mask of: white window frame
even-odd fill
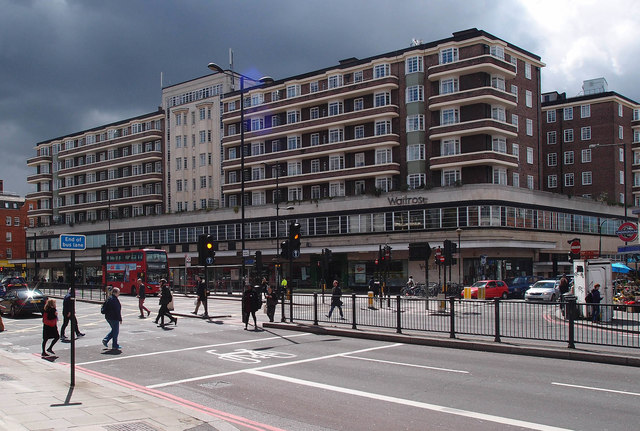
[[[547,115],[546,114],[547,119],[546,122],[549,123],[555,123],[556,121],[556,113],[555,109],[553,109],[546,111]]]
[[[548,153],[547,156],[547,165],[548,167],[552,167],[557,166],[557,153]]]
[[[458,138],[449,138],[441,140],[441,156],[447,156],[461,154],[460,139]]]
[[[549,175],[547,178],[547,187],[550,188],[557,188],[557,175]]]
[[[533,158],[534,160],[533,153],[533,148],[529,147],[528,146],[526,150],[527,158],[527,163],[529,164],[533,164]]]
[[[459,61],[459,53],[457,47],[451,47],[449,48],[445,48],[440,50],[439,57],[439,64],[445,64]]]
[[[408,145],[406,150],[407,154],[407,161],[425,160],[425,144],[423,143]]]
[[[581,140],[583,141],[587,140],[591,140],[591,126],[586,126],[581,128]]]

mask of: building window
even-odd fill
[[[557,175],[549,175],[547,178],[547,184],[548,188],[556,188],[557,186]]]
[[[390,75],[390,65],[388,64],[382,64],[374,66],[374,79],[377,79],[385,77]]]
[[[320,199],[321,197],[321,190],[319,185],[315,185],[311,187],[311,199]]]
[[[440,57],[439,55],[440,63],[440,64],[444,64],[453,62],[458,61],[458,48],[448,48],[440,51]]]
[[[624,175],[624,171],[619,171],[619,183],[620,185],[624,185],[625,181]]]
[[[586,118],[590,117],[590,105],[588,104],[586,105],[581,105],[581,118]]]
[[[300,95],[300,85],[289,85],[286,90],[287,92],[287,98],[292,98],[296,97]]]
[[[422,131],[426,130],[425,129],[425,120],[424,115],[409,115],[406,119],[406,132]]]
[[[318,81],[314,81],[310,83],[310,93],[313,93],[318,92],[319,88],[318,85]]]
[[[287,175],[290,176],[301,175],[302,173],[302,165],[300,161],[294,161],[292,162],[288,162],[287,165]]]
[[[589,126],[585,127],[582,127],[581,130],[581,140],[590,140],[591,138],[591,127]]]
[[[343,129],[330,129],[329,132],[329,142],[332,143],[342,142],[344,139],[344,133]]]
[[[364,167],[365,165],[365,155],[363,152],[359,152],[354,154],[354,166],[357,167]]]
[[[341,75],[333,75],[328,78],[328,88],[330,89],[335,88],[342,87],[343,83],[343,76]]]
[[[358,180],[354,182],[354,193],[355,195],[364,194],[365,192],[365,182],[362,180]]]
[[[182,180],[178,179],[180,180],[176,180],[176,190],[177,192],[181,192],[183,190],[182,185]]]
[[[5,220],[6,226],[12,226],[12,217],[10,216],[6,216]]]
[[[459,112],[457,108],[451,108],[447,109],[443,109],[441,112],[441,125],[447,125],[459,123]]]
[[[311,162],[311,173],[316,173],[320,172],[320,160],[318,159],[313,159]]]
[[[354,83],[358,83],[363,81],[363,71],[355,71],[353,77],[354,75]]]
[[[302,191],[302,187],[298,186],[296,187],[289,187],[287,191],[288,191],[288,200],[291,201],[298,201],[303,199]]]
[[[422,56],[413,56],[415,57],[411,57],[406,60],[405,65],[406,74],[414,73],[419,72],[423,72],[423,60]]]
[[[251,131],[261,130],[264,129],[264,119],[262,118],[255,118],[251,120]],[[201,142],[205,142],[202,140],[202,136],[201,138]]]
[[[417,173],[415,174],[411,174],[407,176],[407,184],[410,190],[411,189],[416,189],[424,187],[426,175],[421,173]]]
[[[512,175],[513,188],[514,187],[519,187],[519,174],[516,172],[515,171]]]
[[[491,87],[498,89],[502,91],[506,91],[505,79],[504,76],[498,75],[496,76],[492,76],[491,79]]]
[[[574,164],[574,151],[567,151],[565,152],[564,153],[564,163],[565,165],[569,165]]]
[[[514,143],[513,145],[512,143],[512,155],[514,155],[518,161],[520,159],[519,154],[519,144]]]
[[[618,116],[621,117],[623,116],[623,108],[622,104],[618,104]]]
[[[557,153],[548,153],[547,156],[547,166],[551,167],[556,166],[557,166]]]
[[[556,111],[554,110],[550,110],[546,112],[547,116],[547,123],[552,123],[556,122]]]
[[[354,99],[354,106],[353,110],[355,111],[359,111],[364,109],[364,105],[363,98],[356,98],[358,99]]]
[[[207,181],[206,176],[200,176],[200,188],[203,189],[207,188]]]
[[[512,84],[510,88],[511,88],[511,95],[512,93],[515,97],[517,103],[518,101],[518,88],[517,86]]]
[[[492,140],[492,151],[503,153],[507,154],[507,147],[506,138],[497,136],[499,137],[493,137]]]
[[[424,86],[420,85],[417,85],[406,88],[406,103],[417,102],[424,101]]]
[[[316,119],[320,118],[319,112],[319,108],[318,107],[314,107],[310,109],[310,119]]]
[[[336,101],[338,102],[333,102],[329,103],[328,107],[329,109],[329,116],[334,116],[339,115],[343,113],[343,105],[342,101]]]
[[[527,175],[527,188],[531,190],[535,189],[534,188],[534,177],[531,175]]]
[[[364,138],[364,126],[360,125],[354,127],[354,139],[360,139]]]
[[[527,154],[527,163],[529,164],[533,164],[533,158],[534,160],[533,153],[533,148],[528,147],[526,150]]]
[[[338,197],[345,196],[345,186],[344,182],[340,181],[342,182],[330,182],[329,185],[329,196],[332,197]]]
[[[414,144],[407,146],[407,161],[425,160],[425,144]]]
[[[265,205],[266,203],[266,195],[264,191],[255,191],[257,192],[252,192],[252,205]]]
[[[390,104],[390,93],[388,92],[383,92],[379,93],[375,93],[374,96],[374,106],[376,107],[380,107],[385,106]]]
[[[252,156],[264,154],[265,153],[265,149],[264,142],[252,142],[251,145],[251,154]],[[204,166],[206,162],[203,158],[204,154],[202,155],[201,156],[201,166]]]
[[[379,121],[375,121],[375,135],[378,136],[389,134],[392,132],[391,127],[391,121],[389,120],[383,120]]]
[[[574,174],[572,173],[568,173],[564,175],[564,186],[569,187],[570,187],[574,186]]]
[[[287,124],[291,124],[296,123],[300,121],[300,111],[298,110],[294,110],[290,111],[287,111]]]
[[[618,126],[618,135],[619,139],[623,139],[623,126],[619,125],[621,126]]]
[[[530,90],[526,90],[525,95],[525,103],[527,107],[531,108],[532,106],[532,93]]]
[[[376,149],[375,156],[375,164],[378,165],[392,163],[392,154],[391,149]]]
[[[320,141],[318,132],[313,134],[311,134],[311,146],[315,146],[319,145]]]
[[[583,163],[587,163],[591,162],[591,149],[583,149],[581,152],[581,162]]]
[[[590,171],[585,171],[587,172],[582,172],[582,185],[591,185],[592,183],[592,172]]]
[[[387,192],[391,190],[392,186],[392,182],[391,178],[385,177],[381,178],[376,178],[375,181],[376,188],[384,192]]]
[[[460,146],[460,140],[456,138],[451,139],[445,139],[441,141],[441,155],[446,156],[460,154],[461,151]]]
[[[288,150],[292,150],[301,148],[300,136],[290,136],[288,137],[287,138],[287,148]]]
[[[490,47],[490,53],[493,57],[494,56],[503,60],[505,59],[504,53],[504,49],[503,47],[498,45],[495,45]]]
[[[516,132],[519,128],[519,118],[517,114],[512,114],[511,123],[515,126],[516,130]]]
[[[525,78],[528,79],[532,79],[532,67],[530,63],[525,62]]]
[[[563,118],[565,121],[568,120],[573,120],[573,107],[565,107],[563,110]]]
[[[573,134],[573,129],[565,129],[564,132],[564,142],[573,142],[574,139]]]
[[[459,169],[455,169],[451,170],[443,170],[442,173],[442,185],[445,186],[451,186],[456,184],[456,182],[460,182],[461,180],[461,174]]]
[[[506,168],[493,168],[493,184],[506,185],[507,185],[507,172]]]
[[[618,148],[619,158],[619,162],[624,162],[625,160],[624,148]]]
[[[556,144],[557,141],[556,136],[556,132],[554,131],[550,132],[547,132],[547,144]]]
[[[12,232],[6,232],[6,242],[11,242],[12,240]]]
[[[444,79],[440,81],[440,94],[450,94],[459,91],[458,79],[456,78],[447,78],[449,79]]]
[[[529,136],[533,136],[533,120],[531,119],[526,119],[526,134]]]

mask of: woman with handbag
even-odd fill
[[[58,318],[55,299],[50,298],[46,301],[42,315],[43,317],[43,332],[42,351],[41,356],[44,357],[50,356],[49,352],[52,356],[56,356],[53,350],[53,347],[60,338],[57,326]],[[46,344],[49,339],[53,339],[48,349],[45,350]]]
[[[177,319],[170,312],[170,310],[173,310],[173,298],[170,290],[165,279],[161,279],[160,282],[161,290],[161,294],[159,302],[160,308],[157,316],[154,323],[158,324],[159,319],[161,323],[157,326],[163,328],[165,325],[164,320],[165,316],[169,318],[174,325],[177,325]]]
[[[278,297],[276,293],[271,286],[268,286],[266,293],[266,313],[268,317],[270,322],[274,321],[275,310],[278,303]]]

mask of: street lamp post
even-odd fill
[[[607,222],[607,219],[603,219],[599,224],[598,235],[599,233],[599,240],[598,257],[602,256],[601,255],[601,247],[602,231],[602,227],[605,222]]]
[[[241,167],[241,227],[240,231],[241,237],[242,257],[241,274],[242,290],[244,291],[246,283],[245,243],[245,123],[244,119],[245,115],[244,102],[244,83],[246,78],[254,82],[267,83],[274,82],[271,77],[263,77],[257,80],[252,79],[238,73],[226,71],[214,63],[209,63],[208,68],[215,72],[224,74],[228,76],[235,77],[237,74],[240,78],[240,145]]]
[[[459,284],[462,285],[462,264],[461,243],[461,237],[462,229],[457,227],[456,232],[458,236],[458,259],[459,279]]]

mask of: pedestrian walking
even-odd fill
[[[335,307],[338,307],[341,319],[345,319],[344,318],[342,307],[343,303],[341,299],[342,293],[341,289],[337,280],[334,280],[333,284],[331,300],[331,307],[329,313],[325,316],[330,319]]]
[[[261,282],[260,289],[261,294],[265,296],[266,297],[269,285],[267,280],[266,277],[263,277]]]
[[[43,317],[43,332],[42,351],[41,356],[46,357],[50,356],[49,353],[55,357],[53,347],[60,338],[57,326],[58,318],[55,299],[50,298],[46,301],[42,315]],[[49,348],[45,350],[47,341],[51,339],[53,340],[50,344]]]
[[[266,313],[268,317],[270,322],[274,321],[275,310],[278,303],[278,297],[276,293],[271,286],[267,286],[266,303],[267,311]]]
[[[165,316],[169,318],[171,322],[177,325],[177,319],[170,312],[170,308],[174,309],[169,305],[173,303],[173,298],[170,290],[165,279],[160,280],[161,291],[161,295],[159,300],[160,308],[158,314],[155,320],[155,323],[158,324],[159,319],[160,321],[159,327],[164,328],[165,324],[164,322]]]
[[[143,283],[141,278],[138,278],[136,282],[136,291],[138,300],[138,304],[140,312],[140,318],[144,318],[150,316],[150,310],[145,307],[144,304],[146,296],[146,288]],[[146,316],[143,314],[146,310]]]
[[[195,306],[195,310],[191,314],[197,315],[199,307],[202,304],[204,308],[204,312],[203,317],[208,317],[208,304],[207,306],[208,293],[206,284],[202,277],[198,275],[196,279],[197,286],[196,287],[197,298]]]
[[[254,325],[254,330],[258,330],[256,316],[255,312],[260,309],[262,305],[262,301],[260,293],[258,292],[259,286],[254,287],[253,289],[251,285],[247,285],[242,297],[242,320],[245,325],[245,330],[249,329],[248,328],[249,316],[251,315],[253,317]]]
[[[105,318],[110,326],[111,330],[102,340],[102,344],[108,348],[109,341],[112,340],[112,350],[118,350],[122,348],[118,343],[119,327],[122,322],[121,309],[121,304],[118,298],[121,289],[114,287],[111,291],[111,295],[105,302],[102,307],[102,312],[105,316]]]
[[[74,312],[72,315],[72,302],[71,291],[70,287],[67,293],[63,299],[63,307],[62,311],[63,317],[63,323],[60,330],[60,338],[62,341],[66,341],[65,331],[67,326],[71,321],[71,327],[70,331],[75,333],[76,338],[86,335],[81,332],[78,327],[77,319]]]
[[[603,299],[599,291],[600,285],[595,283],[594,288],[591,292],[592,312],[592,322],[596,322],[600,320],[600,301]]]

